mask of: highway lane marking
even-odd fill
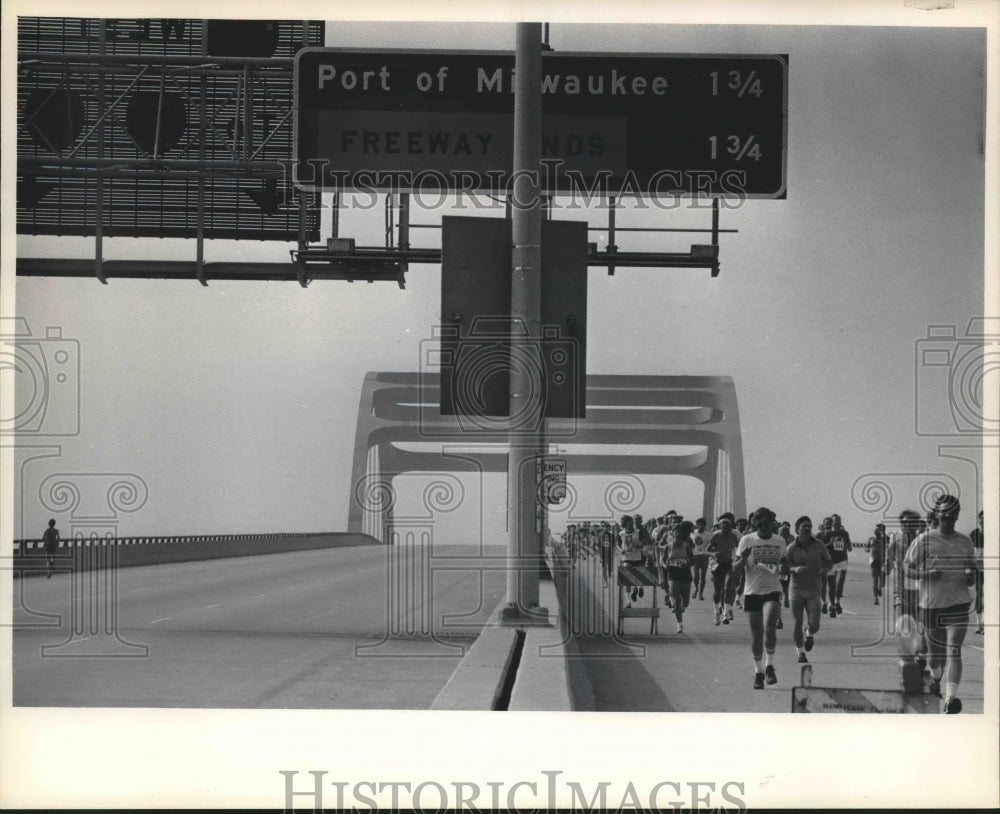
[[[166,617],[158,619],[157,619],[147,622],[147,624],[154,624],[160,622],[169,620],[172,617]]]
[[[208,609],[221,606],[223,604],[221,603],[217,603],[207,606],[205,606],[205,609]]]

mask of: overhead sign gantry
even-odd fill
[[[787,55],[702,55],[606,54],[545,52],[540,85],[543,110],[541,187],[549,194],[588,190],[617,195],[730,195],[781,199],[786,191]],[[308,48],[297,53],[295,76],[295,125],[296,181],[302,188],[407,190],[433,188],[454,192],[509,190],[513,155],[514,55],[508,52],[396,51]]]

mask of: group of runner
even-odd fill
[[[763,506],[746,519],[724,512],[710,530],[703,517],[692,523],[673,511],[645,523],[640,515],[624,515],[619,524],[606,523],[568,527],[564,539],[571,552],[600,554],[607,579],[613,578],[615,548],[622,565],[644,565],[656,573],[677,622],[677,633],[684,633],[683,618],[693,596],[702,600],[710,579],[715,625],[734,622],[734,606],[742,606],[749,620],[755,689],[778,683],[775,665],[776,631],[782,628],[781,607],[790,608],[794,622],[793,637],[799,663],[807,663],[824,614],[833,619],[841,614],[849,554],[855,546],[839,515],[825,517],[815,531],[810,516],[799,517],[794,524],[778,522],[774,512]],[[890,537],[881,524],[865,547],[869,552],[875,605],[890,580],[896,631],[909,630],[915,657],[924,661],[928,669],[928,691],[940,696],[944,681],[943,712],[956,713],[962,709],[957,693],[962,671],[961,652],[974,596],[977,633],[982,633],[982,511],[977,531],[970,536],[954,530],[961,506],[955,497],[942,494],[925,520],[911,510],[899,515],[900,530]],[[623,588],[622,604],[628,607],[644,595],[641,587]]]

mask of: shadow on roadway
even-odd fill
[[[601,711],[671,712],[675,710],[655,678],[646,668],[646,658],[635,653],[633,648],[611,637],[578,637],[577,641],[582,659],[582,663],[593,687],[595,710]]]

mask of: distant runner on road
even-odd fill
[[[708,548],[710,556],[710,569],[713,587],[713,602],[715,607],[714,620],[715,625],[728,624],[733,620],[733,605],[735,593],[735,582],[733,578],[733,558],[739,539],[732,529],[733,523],[729,516],[723,515],[719,517],[720,530],[711,537]]]
[[[640,536],[633,524],[633,517],[625,514],[621,519],[618,545],[623,564],[632,565],[642,564],[644,558]],[[633,586],[629,594],[630,599],[624,607],[631,607],[633,602],[637,600],[640,590]],[[620,586],[618,590],[624,590],[624,586]]]
[[[55,563],[54,559],[60,540],[60,534],[57,528],[55,519],[50,519],[48,523],[48,527],[43,534],[43,548],[46,556],[47,568],[47,579],[51,577]]]
[[[853,549],[849,533],[841,524],[841,517],[834,513],[831,517],[831,527],[827,533],[824,541],[833,563],[832,567],[827,577],[827,591],[829,606],[829,614],[831,618],[842,613],[841,601],[843,594],[847,571],[848,553]]]
[[[695,528],[693,536],[694,549],[693,582],[693,592],[700,600],[704,600],[704,591],[708,572],[709,558],[708,548],[712,535],[711,531],[706,530],[706,518],[698,518],[695,522]]]

